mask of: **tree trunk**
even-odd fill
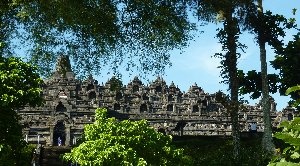
[[[238,96],[238,88],[237,67],[237,49],[236,38],[239,32],[238,29],[237,21],[229,14],[226,19],[227,24],[224,25],[226,31],[228,36],[227,35],[228,52],[226,58],[228,70],[229,82],[230,93],[231,99],[230,114],[232,123],[232,127],[233,147],[233,156],[237,164],[241,163],[240,162],[240,135],[239,128],[238,111],[239,107]]]
[[[2,31],[3,27],[3,23],[2,19],[3,15],[1,11],[0,12],[0,58],[4,57],[3,56],[3,52],[5,51],[3,51],[5,47],[4,48],[5,43],[3,29]]]
[[[268,85],[267,70],[266,51],[265,47],[265,43],[266,43],[263,35],[264,30],[264,26],[261,26],[259,31],[258,36],[260,51],[261,70],[262,88],[262,104],[264,123],[264,132],[262,142],[262,146],[264,151],[268,154],[272,154],[274,151],[274,145],[272,139],[272,130],[270,114],[270,110],[269,91]],[[258,0],[258,16],[261,21],[263,21],[263,13],[262,0]]]

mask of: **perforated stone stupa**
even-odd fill
[[[77,80],[71,69],[70,61],[67,56],[62,56],[58,61],[56,69],[52,76],[44,81],[42,96],[45,100],[44,105],[36,108],[26,107],[17,110],[22,120],[24,138],[31,143],[37,144],[38,143],[47,146],[57,146],[60,137],[62,144],[66,146],[76,144],[76,139],[80,138],[83,132],[84,125],[94,122],[94,112],[96,108],[101,107],[107,108],[110,116],[114,116],[119,119],[130,119],[134,120],[147,119],[150,125],[160,131],[177,136],[187,135],[194,136],[227,136],[231,135],[231,121],[227,112],[223,106],[215,100],[215,94],[211,94],[205,93],[203,89],[196,84],[192,85],[186,93],[181,91],[173,82],[169,86],[160,76],[149,85],[145,85],[136,77],[126,85],[117,90],[113,90],[112,86],[114,78],[108,81],[104,84],[100,84],[92,76],[83,81]],[[239,120],[242,132],[248,132],[250,123],[256,122],[258,132],[263,132],[263,116],[260,104],[258,104],[254,106],[245,105],[245,109],[239,111]],[[276,103],[272,100],[271,107],[271,114],[273,126],[277,126],[280,121],[287,119],[292,119],[294,115],[294,109],[286,108],[283,112],[276,112]]]

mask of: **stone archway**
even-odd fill
[[[168,97],[168,101],[170,102],[174,101],[173,95],[171,94],[169,94]]]
[[[121,107],[119,103],[115,103],[114,105],[114,109],[115,111],[120,110],[121,110]]]
[[[197,105],[193,105],[192,112],[199,112],[199,106]]]
[[[65,106],[63,105],[61,101],[59,101],[58,105],[56,107],[56,112],[66,112],[67,110]]]
[[[147,112],[148,112],[148,109],[146,104],[141,104],[140,109],[140,113]]]
[[[291,113],[289,113],[287,117],[288,119],[288,121],[292,121],[294,118],[293,114]]]
[[[89,100],[96,99],[96,92],[94,91],[92,91],[88,93],[88,96]]]
[[[162,86],[158,85],[158,87],[157,85],[155,89],[157,94],[158,93],[160,92],[161,94],[162,90]]]
[[[66,143],[66,128],[64,122],[65,121],[60,121],[62,120],[58,121],[57,122],[53,130],[53,144],[54,146],[58,146],[58,141],[60,137],[61,140],[61,144],[63,147]]]
[[[139,86],[138,85],[134,85],[132,89],[133,89],[133,93],[140,91],[139,90]]]
[[[173,104],[168,104],[167,107],[167,111],[171,112],[175,111],[173,109]]]

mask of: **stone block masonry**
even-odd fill
[[[113,116],[121,120],[126,119],[137,120],[144,119],[148,120],[149,124],[159,131],[176,136],[231,136],[231,121],[228,112],[224,106],[216,101],[216,94],[211,94],[205,93],[203,89],[196,84],[192,85],[187,92],[182,92],[172,81],[171,85],[167,85],[163,78],[158,77],[149,85],[145,85],[136,77],[129,83],[114,91],[112,86],[115,86],[114,78],[110,79],[104,84],[100,84],[91,76],[87,79],[83,81],[75,79],[75,75],[70,68],[70,63],[64,67],[58,65],[66,65],[62,62],[69,62],[66,56],[62,56],[58,61],[56,69],[52,76],[44,81],[43,89],[44,105],[36,108],[26,107],[16,110],[21,117],[21,123],[23,126],[24,139],[29,142],[35,144],[39,143],[45,146],[58,146],[58,139],[61,139],[62,146],[72,146],[81,135],[85,124],[93,123],[95,109],[99,107],[106,107],[110,116]],[[239,119],[241,132],[248,132],[250,127],[255,124],[258,132],[264,132],[263,121],[263,115],[260,103],[253,106],[244,105],[244,109],[239,111]],[[275,101],[271,99],[271,111],[272,123],[275,128],[282,120],[290,120],[295,116],[295,111],[291,108],[287,108],[280,112],[276,111],[276,105]]]

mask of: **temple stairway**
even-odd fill
[[[67,166],[68,164],[67,162],[63,162],[59,155],[61,155],[65,153],[70,152],[71,148],[72,147],[64,146],[55,146],[51,147],[43,147],[41,150],[40,162],[40,166]]]

